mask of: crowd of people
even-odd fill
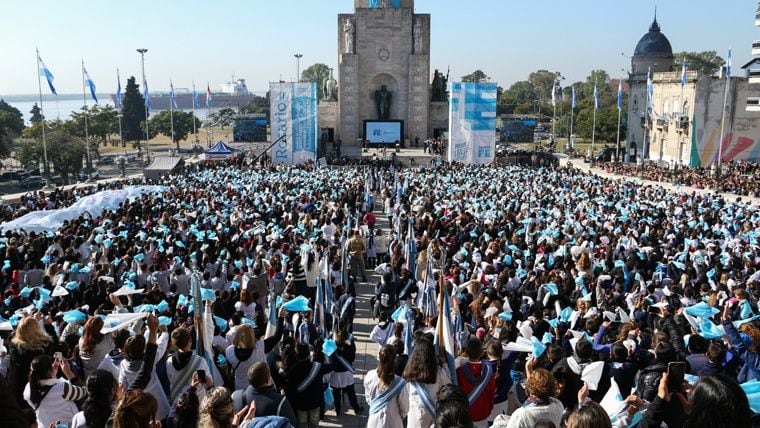
[[[327,411],[368,415],[367,426],[446,427],[505,427],[704,426],[749,427],[760,409],[760,249],[760,210],[746,203],[601,178],[567,166],[550,168],[444,165],[435,168],[397,170],[393,165],[318,169],[313,165],[254,168],[238,165],[190,166],[185,173],[164,178],[165,191],[146,193],[96,217],[86,213],[44,233],[2,230],[1,313],[0,407],[7,426],[133,427],[156,426],[185,427],[316,427]],[[365,374],[363,400],[356,394],[354,321],[358,287],[373,287],[372,311],[378,322],[369,336],[378,344],[377,368]],[[367,283],[373,270],[382,279]]]
[[[712,189],[722,192],[727,192],[747,196],[760,197],[760,167],[757,163],[744,161],[732,161],[724,163],[719,179],[716,174],[714,166],[697,168],[683,167],[666,167],[654,162],[650,162],[640,165],[629,163],[608,163],[603,166],[607,172],[634,177],[638,177],[653,181],[670,183],[674,183],[699,189]]]

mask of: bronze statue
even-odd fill
[[[386,120],[390,119],[390,108],[391,104],[392,92],[387,90],[386,85],[382,85],[380,90],[375,91],[375,98],[377,110],[378,118],[380,120]]]
[[[436,102],[444,102],[448,101],[448,97],[447,84],[449,78],[448,74],[445,76],[440,72],[436,69],[434,73],[434,76],[432,84],[431,97],[431,101]]]
[[[337,101],[337,82],[333,76],[333,70],[334,69],[330,68],[330,77],[325,80],[323,87],[323,96],[322,101]]]

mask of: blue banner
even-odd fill
[[[272,139],[276,140],[284,136],[284,140],[275,145],[272,149],[272,159],[274,163],[298,164],[316,160],[318,128],[317,113],[317,92],[316,83],[270,83],[270,122],[272,129]]]
[[[449,137],[450,141],[448,157],[450,162],[459,162],[471,164],[482,164],[492,162],[495,156],[496,107],[497,101],[497,85],[492,83],[465,82],[467,83],[451,83],[450,88],[451,97],[449,115]]]

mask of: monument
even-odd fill
[[[354,14],[339,14],[338,19],[338,50],[339,58],[336,124],[321,123],[323,127],[333,125],[337,130],[337,137],[347,144],[363,138],[365,121],[401,121],[401,143],[413,141],[416,136],[423,140],[429,136],[429,114],[431,102],[429,49],[430,43],[430,15],[414,13],[414,0],[355,0]],[[435,101],[441,101],[440,92]]]

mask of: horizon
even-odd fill
[[[197,92],[204,92],[207,81],[214,93],[233,76],[245,79],[251,93],[267,92],[269,81],[295,80],[296,62],[293,53],[303,53],[300,70],[319,62],[337,69],[337,14],[353,12],[353,1],[343,0],[322,4],[284,0],[276,4],[231,0],[212,9],[200,8],[200,2],[192,2],[175,11],[175,5],[138,0],[127,4],[104,4],[90,0],[78,6],[44,0],[36,4],[12,3],[6,6],[6,16],[13,16],[6,28],[7,33],[23,35],[17,42],[0,48],[5,64],[13,64],[0,72],[0,97],[38,95],[34,50],[38,45],[41,57],[55,77],[55,87],[61,95],[81,93],[81,58],[101,94],[112,94],[116,88],[116,67],[120,68],[123,90],[126,78],[134,75],[141,84],[140,57],[134,48],[146,46],[145,65],[148,86],[156,92],[168,92],[170,78],[176,87],[191,89],[194,79]],[[541,69],[561,72],[569,82],[583,81],[592,70],[603,69],[614,79],[630,68],[630,57],[637,42],[647,32],[657,6],[657,19],[675,52],[715,50],[724,60],[730,45],[736,69],[751,59],[752,41],[760,39],[760,31],[754,26],[755,0],[738,0],[725,7],[703,0],[646,1],[634,4],[587,0],[570,4],[542,0],[530,4],[513,1],[483,0],[475,7],[451,0],[416,0],[415,12],[431,14],[431,70],[451,68],[452,82],[479,68],[505,89],[517,81],[527,80],[529,72]],[[128,33],[111,24],[113,16],[124,15],[126,8],[137,12],[148,9],[154,12],[141,18],[143,23]],[[81,22],[85,23],[60,32],[60,22]],[[98,38],[91,35],[92,22],[97,23]],[[183,26],[183,22],[197,22],[197,30]],[[473,48],[480,40],[489,40],[483,49]],[[29,36],[29,28],[38,28],[33,38]],[[32,13],[35,9],[46,11],[43,15]],[[450,31],[464,26],[467,31]],[[43,80],[43,94],[49,91]],[[167,28],[173,37],[166,37]]]

